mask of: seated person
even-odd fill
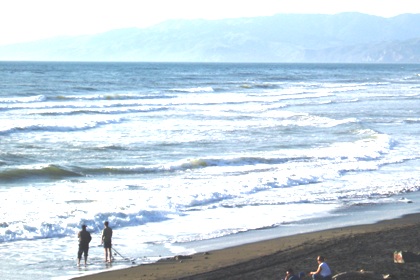
[[[322,256],[318,256],[317,259],[318,265],[319,263],[318,268],[316,271],[308,273],[311,277],[312,275],[312,279],[318,279],[327,280],[331,280],[332,278],[332,273],[330,268],[326,262],[324,261],[324,257]]]
[[[286,272],[286,276],[285,276],[284,280],[299,280],[300,278],[295,274],[294,273],[293,269],[289,268]]]

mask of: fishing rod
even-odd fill
[[[130,259],[123,256],[114,248],[112,247],[111,249],[117,254],[125,260],[133,262],[132,263],[132,264],[136,264],[135,263],[134,259]]]

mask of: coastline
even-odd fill
[[[276,238],[213,251],[199,253],[189,256],[182,256],[160,260],[156,263],[141,265],[124,269],[103,272],[71,279],[99,280],[116,279],[142,279],[146,280],[193,279],[282,279],[287,268],[292,268],[297,272],[302,271],[307,272],[315,270],[317,265],[316,260],[317,255],[324,255],[334,274],[351,271],[373,271],[379,274],[388,274],[396,276],[392,279],[420,279],[420,263],[395,264],[393,260],[393,251],[403,251],[420,252],[420,244],[417,239],[418,232],[420,232],[420,212],[393,219],[385,220],[375,223],[342,227]]]

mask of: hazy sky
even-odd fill
[[[308,13],[331,14],[343,12],[359,12],[386,17],[390,17],[405,13],[420,13],[420,0],[111,0],[0,0],[0,44],[30,41],[63,35],[77,35],[98,33],[114,29],[129,27],[146,27],[168,19],[177,19],[181,18],[190,19],[196,18],[213,19],[245,17],[262,16],[284,13]]]

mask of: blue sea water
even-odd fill
[[[410,197],[418,198],[420,182],[420,64],[288,64],[110,63],[0,62],[0,254],[7,257],[0,263],[0,273],[4,279],[65,279],[90,273],[156,261],[160,258],[259,240],[298,232],[383,219],[419,210]],[[76,268],[77,233],[84,223],[93,234],[88,267]],[[99,235],[106,219],[114,230],[114,247],[118,252],[112,265],[105,265]]]

